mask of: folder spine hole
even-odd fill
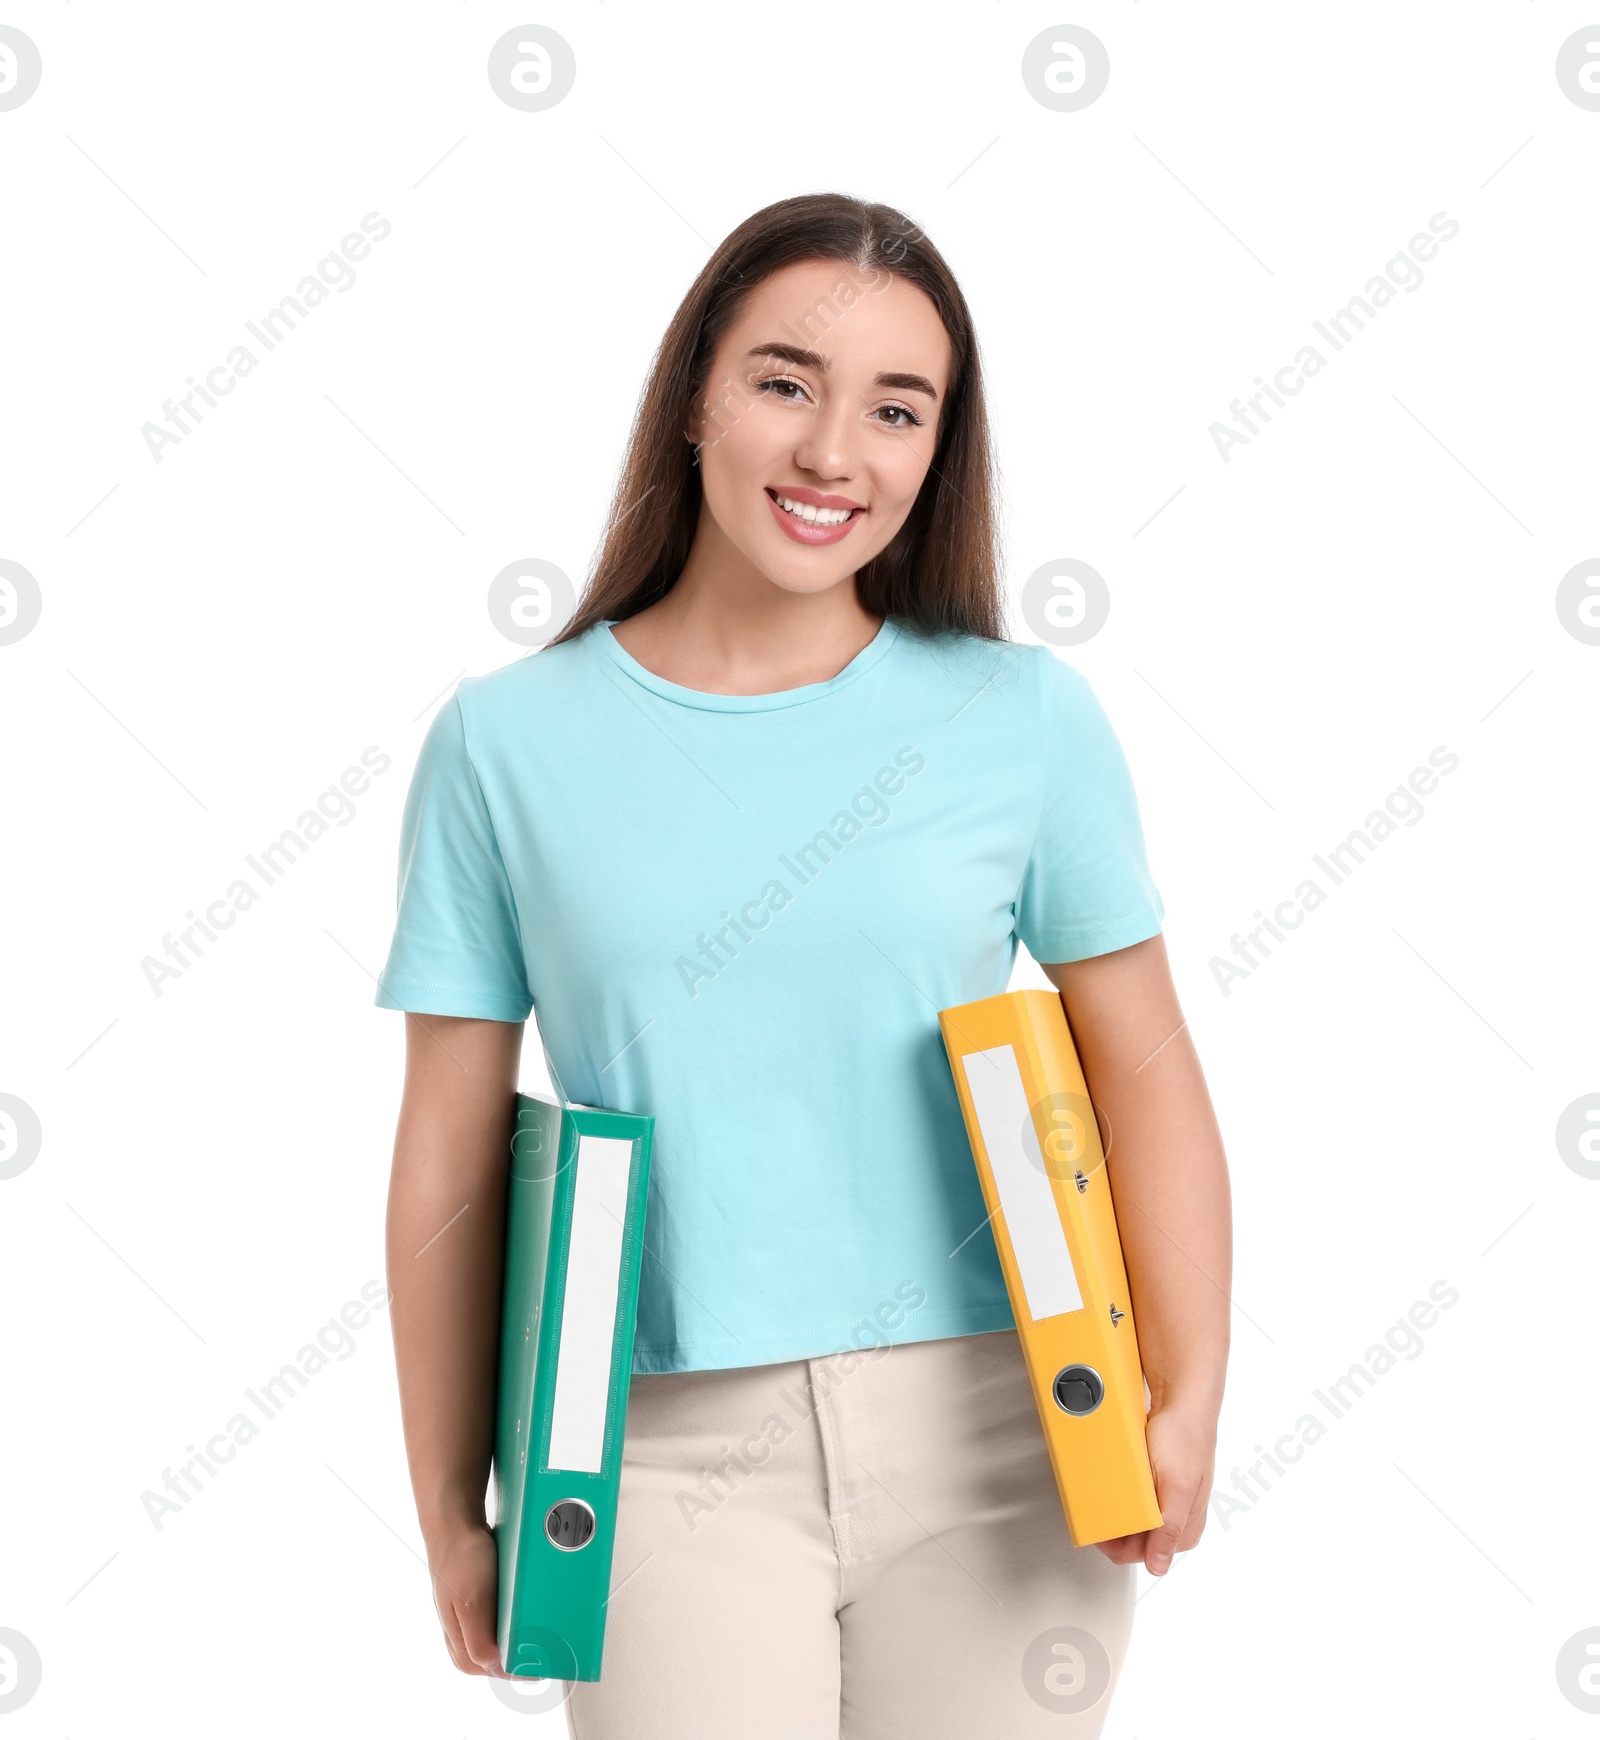
[[[554,1546],[563,1551],[577,1551],[586,1545],[594,1536],[596,1524],[595,1513],[583,1500],[565,1499],[551,1506],[545,1520],[546,1534]]]
[[[1057,1404],[1064,1412],[1074,1416],[1082,1416],[1093,1412],[1103,1402],[1105,1386],[1100,1374],[1093,1367],[1083,1364],[1074,1364],[1061,1369],[1052,1383],[1052,1393]]]

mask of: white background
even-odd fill
[[[392,924],[398,817],[421,733],[456,679],[521,657],[484,608],[491,576],[526,555],[584,574],[651,351],[710,247],[753,209],[793,193],[840,190],[896,204],[928,229],[975,308],[1005,480],[1010,586],[1063,555],[1094,565],[1113,599],[1105,629],[1061,653],[1092,679],[1132,763],[1177,979],[1228,1141],[1238,1229],[1231,1360],[1217,1486],[1279,1437],[1439,1279],[1461,1297],[1283,1479],[1142,1594],[1105,1735],[1590,1734],[1554,1671],[1562,1644],[1599,1620],[1593,1386],[1600,1187],[1561,1162],[1556,1118],[1599,1084],[1594,903],[1599,653],[1557,619],[1556,583],[1597,549],[1596,181],[1600,120],[1559,89],[1556,50],[1595,10],[1554,4],[1280,7],[876,5],[828,9],[456,4],[137,8],[68,0],[7,9],[44,59],[38,93],[0,119],[6,325],[0,552],[38,580],[40,624],[0,654],[6,832],[0,1082],[42,1120],[39,1160],[0,1186],[6,1409],[0,1619],[40,1650],[44,1683],[6,1735],[563,1732],[559,1714],[516,1714],[447,1661],[420,1556],[384,1314],[159,1532],[140,1499],[383,1269],[383,1209],[401,1070],[401,1017],[371,1007]],[[139,432],[374,210],[393,225],[356,274],[157,464]],[[393,759],[356,808],[157,998],[140,966],[372,745]],[[1460,233],[1256,438],[1222,462],[1207,430],[1443,211]],[[1223,995],[1210,964],[1441,744],[1461,765],[1269,960]],[[485,76],[490,44],[530,20],[561,32],[578,58],[571,95],[543,114],[504,105]],[[1110,86],[1087,110],[1052,112],[1023,87],[1027,42],[1069,20],[1107,45]]]

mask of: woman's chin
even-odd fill
[[[732,540],[750,567],[776,588],[795,595],[815,595],[824,593],[853,577],[860,561],[853,554],[847,557],[842,549],[824,548],[809,550],[780,539],[776,548],[767,537],[757,536]]]
[[[808,571],[796,572],[790,564],[777,567],[764,566],[762,570],[765,577],[774,587],[791,594],[805,596],[819,595],[852,579],[855,571],[853,565],[824,572]]]

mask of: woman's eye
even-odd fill
[[[790,377],[774,376],[762,379],[757,384],[757,391],[776,397],[782,402],[797,403],[809,396],[804,384]],[[923,420],[908,407],[900,405],[886,405],[878,408],[872,415],[882,419],[885,427],[900,429],[922,426]]]

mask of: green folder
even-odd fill
[[[617,1514],[653,1130],[652,1117],[550,1102],[519,1093],[509,1176],[493,1482],[499,1578],[497,1629],[501,1665],[509,1675],[590,1681],[600,1678]]]

